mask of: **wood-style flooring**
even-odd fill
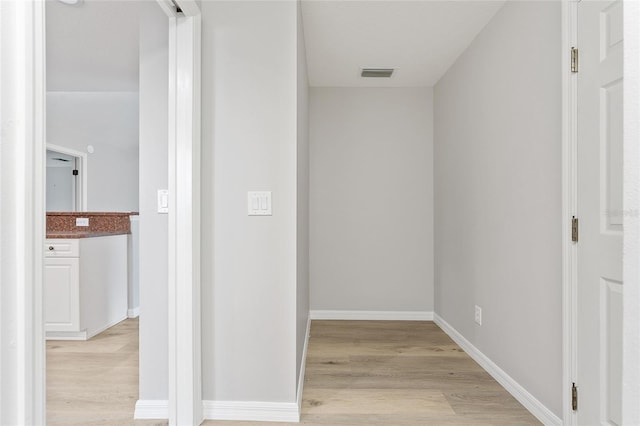
[[[307,357],[301,424],[311,425],[536,425],[541,424],[432,322],[388,321],[313,321]],[[48,341],[47,348],[48,425],[165,425],[162,421],[132,421],[138,386],[138,345],[137,320],[127,320],[86,342]],[[266,423],[206,421],[203,425],[262,425]]]

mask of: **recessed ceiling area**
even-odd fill
[[[433,86],[503,5],[505,1],[370,1],[364,0],[346,1],[302,0],[303,23],[310,85],[318,87],[408,87]],[[392,78],[361,78],[360,73],[362,68],[395,68]]]

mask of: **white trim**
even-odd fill
[[[562,420],[554,414],[515,380],[511,377],[442,318],[438,315],[434,313],[434,322],[457,344],[513,396],[517,400],[535,416],[539,421],[548,426],[553,425],[559,426],[563,424]]]
[[[119,318],[98,329],[97,329],[90,333],[87,333],[87,339],[89,339],[101,333],[114,326],[127,319],[128,318],[125,314]]]
[[[414,321],[432,321],[434,317],[434,313],[430,311],[370,311],[348,310],[310,310],[310,319],[315,320],[391,320]]]
[[[577,417],[571,407],[571,384],[576,381],[577,367],[577,245],[571,241],[571,217],[577,214],[577,75],[571,72],[570,65],[570,55],[571,47],[577,47],[577,0],[562,0],[562,25],[561,64],[562,98],[562,216],[561,220],[562,262],[562,324],[563,328],[562,393],[563,420],[565,425],[576,425]]]
[[[640,173],[638,165],[640,161],[640,126],[638,118],[640,113],[640,4],[635,1],[624,1],[624,42],[623,46],[624,56],[624,112],[624,194],[623,209],[625,213],[624,220],[623,262],[624,301],[623,310],[623,362],[622,425],[640,425],[640,357]]]
[[[168,17],[172,18],[177,16],[176,10],[175,6],[171,0],[156,0],[161,9],[163,10]]]
[[[86,330],[82,331],[46,331],[45,335],[47,340],[59,340],[80,341],[84,341],[88,340],[87,334]]]
[[[140,308],[139,306],[132,309],[128,309],[127,314],[127,318],[133,319],[134,318],[138,318],[140,314]]]
[[[200,15],[200,9],[196,0],[175,0],[181,10],[182,14],[186,17],[194,17]]]
[[[54,144],[46,143],[46,149],[75,157],[80,159],[80,163],[78,167],[80,178],[80,189],[76,188],[76,198],[79,194],[79,200],[76,199],[76,211],[83,212],[88,211],[88,155],[86,153]]]
[[[168,400],[138,400],[135,405],[134,419],[139,420],[149,419],[150,420],[158,419],[159,420],[169,418],[169,405]]]
[[[168,184],[169,188],[168,239],[168,345],[169,425],[199,425],[202,420],[200,278],[200,109],[201,83],[200,77],[201,45],[201,16],[196,13],[197,5],[194,0],[179,0],[179,7],[189,9],[189,15],[181,14],[169,18],[169,145]]]
[[[46,340],[88,340],[125,320],[130,317],[125,315],[89,333],[85,330],[77,332],[75,331],[46,331]]]
[[[0,374],[5,392],[0,396],[0,408],[3,424],[45,424],[45,348],[42,304],[43,248],[45,221],[44,185],[45,151],[45,19],[44,1],[23,1],[18,2],[0,2],[0,97],[1,107],[0,180],[2,199],[0,206],[0,231],[2,244],[0,248],[0,276],[2,292],[0,307],[2,318],[11,320],[0,322]]]
[[[299,422],[299,414],[297,402],[285,403],[243,401],[205,401],[203,403],[203,410],[204,418],[208,420],[224,420],[247,421]]]
[[[297,398],[298,412],[300,417],[302,410],[302,402],[304,385],[304,381],[306,366],[306,361],[310,336],[311,318],[309,315],[307,322],[305,338],[303,349],[301,364],[299,374],[297,392]]]

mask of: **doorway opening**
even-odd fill
[[[46,211],[49,212],[78,212],[87,210],[87,154],[60,146],[47,144],[46,157]]]

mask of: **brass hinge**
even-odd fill
[[[571,72],[573,73],[577,73],[578,71],[578,49],[572,46],[571,51]]]
[[[572,385],[571,394],[572,392],[572,409],[573,411],[577,411],[578,407],[578,391],[576,386],[574,382]]]
[[[572,218],[571,234],[572,236],[572,242],[578,242],[579,232],[579,230],[578,225],[579,227],[578,218],[574,216]]]

